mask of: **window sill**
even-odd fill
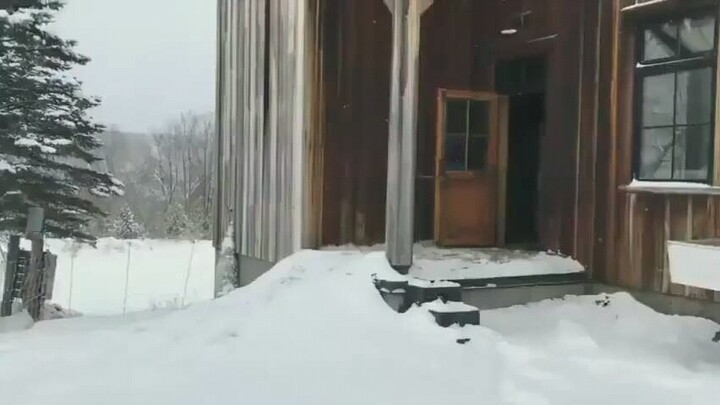
[[[634,181],[628,185],[622,186],[619,189],[631,194],[646,194],[669,195],[720,195],[720,187],[717,187],[704,184],[679,182],[660,182]]]
[[[652,0],[627,6],[621,9],[621,13],[623,17],[634,18],[646,18],[673,12],[684,11],[713,5],[717,5],[715,0]]]

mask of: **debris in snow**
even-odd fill
[[[471,341],[471,339],[469,338],[461,338],[456,340],[457,343],[463,345]]]
[[[51,303],[46,302],[41,315],[41,320],[50,320],[61,319],[74,318],[82,316],[80,312],[68,310],[57,304]]]
[[[715,335],[713,339],[711,340],[716,343],[720,342],[720,331],[718,331]]]
[[[602,295],[600,299],[595,301],[595,304],[601,307],[606,307],[610,305],[610,297],[606,295]]]

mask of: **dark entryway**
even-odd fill
[[[540,164],[540,148],[545,126],[545,58],[534,57],[500,62],[497,66],[496,75],[496,91],[509,97],[508,156],[506,211],[506,244],[523,246],[528,248],[537,247],[539,243],[538,222],[538,207]]]

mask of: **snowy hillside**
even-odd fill
[[[29,331],[0,334],[0,391],[7,404],[28,405],[150,404],[155,405],[238,404],[291,405],[506,404],[715,404],[720,371],[720,346],[710,341],[720,326],[702,319],[661,316],[623,294],[606,297],[575,297],[509,309],[481,312],[481,327],[440,329],[429,314],[415,308],[401,315],[388,309],[371,283],[372,274],[382,270],[373,257],[357,252],[307,252],[296,254],[251,285],[216,301],[197,304],[183,310],[149,312],[122,317],[84,318],[39,323]],[[472,339],[465,345],[456,343],[459,338]]]

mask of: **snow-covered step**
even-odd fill
[[[423,304],[421,308],[429,311],[434,317],[439,326],[448,327],[456,324],[460,326],[471,325],[479,325],[480,319],[478,308],[461,302],[449,301],[446,302],[440,299],[435,301]]]
[[[462,301],[462,288],[459,283],[447,281],[430,281],[419,279],[411,279],[408,283],[406,301],[408,305],[429,303],[440,299],[443,301]]]

